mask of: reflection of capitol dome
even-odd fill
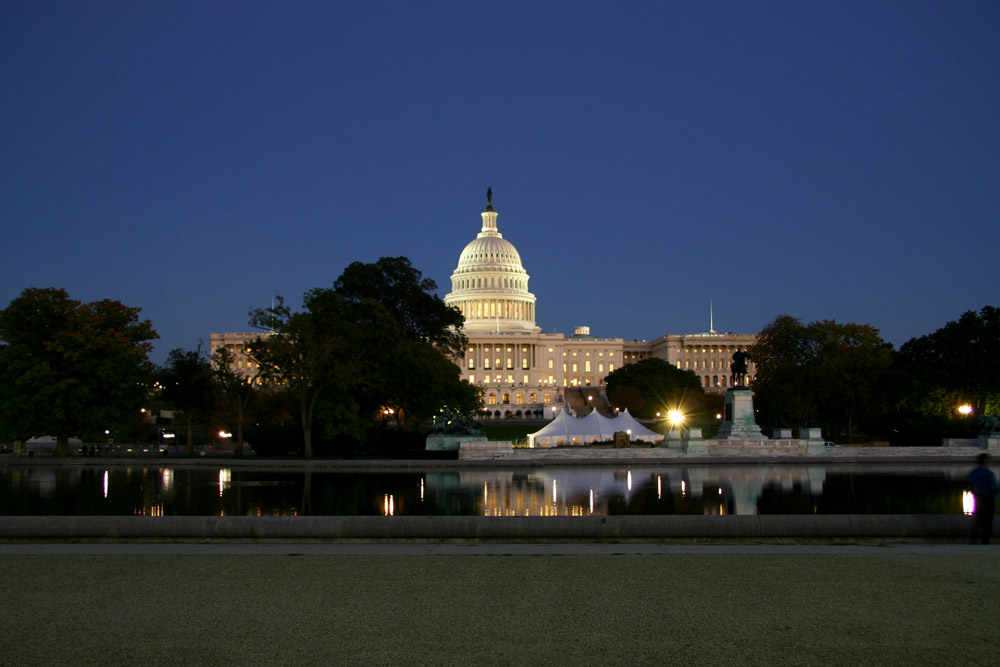
[[[493,210],[490,191],[487,206],[482,213],[482,230],[475,239],[468,244],[461,254],[458,265],[452,276],[452,290],[444,299],[445,303],[460,310],[465,317],[465,331],[536,331],[534,307],[536,299],[528,290],[528,275],[522,266],[519,254],[514,246],[502,237],[497,228],[497,212]]]

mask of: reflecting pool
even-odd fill
[[[0,515],[248,515],[252,516],[351,515],[579,516],[629,514],[959,514],[969,509],[962,504],[969,464],[883,464],[834,466],[745,464],[686,466],[575,466],[528,469],[444,469],[336,472],[323,470],[165,466],[126,467],[0,466]]]

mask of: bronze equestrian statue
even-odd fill
[[[746,352],[742,350],[738,350],[732,357],[731,373],[731,387],[741,387],[746,385],[746,377],[748,369],[748,362],[751,356]]]

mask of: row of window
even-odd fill
[[[745,349],[744,347],[732,345],[727,346],[716,346],[704,347],[684,346],[682,349],[682,353],[690,355],[693,354],[732,354],[741,349]]]
[[[486,280],[485,288],[499,288],[527,290],[527,281],[522,279],[506,278],[498,279],[494,278],[490,278]],[[460,279],[455,281],[455,289],[479,289],[484,288],[484,281],[481,277],[476,279]]]
[[[533,308],[531,304],[514,301],[501,300],[501,301],[487,300],[489,301],[461,302],[456,305],[465,318],[489,318],[498,317],[506,319],[515,319],[528,320],[533,319]]]
[[[492,382],[498,384],[504,383],[513,385],[515,381],[513,374],[508,374],[505,379],[502,375],[489,376],[488,374],[481,377],[482,382],[488,384]],[[564,379],[563,386],[593,386],[593,378],[589,377],[583,379],[575,378]],[[550,374],[547,379],[542,379],[537,383],[542,386],[556,386],[555,378]],[[469,374],[467,377],[469,384],[476,384],[477,378],[476,374]],[[528,375],[524,375],[520,385],[531,385]],[[598,380],[598,386],[604,386],[603,377]]]
[[[727,387],[727,376],[710,376],[706,375],[702,378],[703,386],[706,387]],[[747,381],[751,383],[753,378],[747,376]]]
[[[521,370],[529,370],[529,360],[526,358],[521,358]],[[475,359],[469,358],[467,361],[468,370],[475,370],[476,368]],[[514,369],[514,360],[507,357],[505,366],[509,370]],[[491,370],[491,361],[489,358],[485,358],[483,362],[483,368],[486,370]],[[505,367],[500,358],[496,358],[493,368],[500,369]],[[551,359],[549,368],[551,368]]]
[[[511,393],[503,393],[499,396],[494,393],[490,393],[487,398],[487,405],[497,405],[499,400],[499,404],[511,404]],[[525,403],[525,393],[516,393],[514,396],[514,404],[521,405]],[[533,392],[528,395],[528,404],[538,404],[538,394]],[[544,404],[552,404],[552,393],[545,392],[542,396]]]
[[[500,358],[496,358],[491,364],[491,359],[487,358],[483,360],[483,369],[488,370],[505,368],[512,371],[514,367],[514,360],[510,358],[505,359],[505,365]],[[577,361],[570,364],[563,362],[562,367],[563,372],[580,372],[580,365]],[[591,360],[585,360],[583,364],[583,372],[593,372],[594,365]],[[467,361],[467,370],[476,370],[476,366],[475,359],[469,358]],[[521,370],[529,370],[529,360],[526,358],[521,358]],[[598,373],[605,373],[605,362],[597,362],[596,367]],[[548,369],[554,369],[554,360],[550,358],[546,360]],[[615,368],[613,363],[607,364],[608,373],[613,372]]]

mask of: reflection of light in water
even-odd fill
[[[109,482],[109,473],[106,469],[103,476],[103,494],[104,498],[108,498]]]
[[[657,495],[658,499],[662,499],[662,478],[658,474],[657,479]]]
[[[422,501],[424,500],[425,492],[425,482],[423,478],[421,478],[420,483],[420,500]]]
[[[964,491],[962,499],[963,503],[963,510],[964,514],[969,515],[973,514],[975,510],[975,499],[973,493],[969,491]]]
[[[552,484],[552,503],[556,505],[557,499],[557,482],[554,478]]]
[[[719,488],[718,493],[718,495],[722,495],[723,493],[723,492],[722,488]]]
[[[594,511],[594,493],[593,489],[590,489],[589,494],[589,510],[592,515]]]
[[[632,490],[632,479],[631,470],[627,471],[627,490],[630,491]]]
[[[681,483],[681,493],[682,497],[686,495],[686,482],[682,480]]]
[[[231,469],[220,469],[219,474],[219,496],[222,497],[224,488],[230,484],[231,480]]]
[[[169,468],[161,469],[161,484],[163,491],[168,492],[172,490],[173,482],[173,470]]]
[[[484,506],[488,505],[488,490],[487,483],[484,482],[483,488],[484,494]]]
[[[383,506],[384,516],[390,516],[394,515],[394,495],[384,494]]]

